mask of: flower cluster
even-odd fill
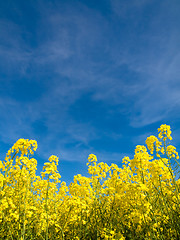
[[[143,145],[137,145],[135,151],[134,157],[131,159],[127,156],[122,159],[122,168],[115,164],[109,165],[103,162],[98,163],[97,158],[94,154],[90,154],[88,158],[88,178],[79,174],[75,176],[73,182],[68,186],[63,182],[60,181],[61,177],[58,171],[58,157],[52,155],[44,165],[43,169],[40,176],[36,175],[37,161],[32,156],[37,148],[37,142],[33,140],[23,139],[19,139],[8,152],[4,161],[0,161],[0,239],[28,240],[33,239],[58,240],[85,239],[110,240],[146,239],[175,240],[180,239],[180,182],[171,166],[176,163],[176,170],[179,165],[178,161],[179,157],[175,147],[167,143],[167,139],[172,140],[170,126],[164,124],[158,129],[159,133],[159,139],[154,136],[148,137],[146,141],[147,148]]]
[[[168,139],[172,140],[170,126],[165,124],[163,124],[159,127],[161,128],[158,128],[159,133],[158,137],[161,139],[165,140]]]
[[[155,149],[158,153],[160,150],[161,142],[154,136],[153,135],[149,137],[146,139],[146,144],[148,148],[149,149],[151,154],[153,154],[153,153]]]

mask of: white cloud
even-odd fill
[[[152,15],[146,23],[146,27],[141,34],[137,35],[137,31],[140,31],[140,22],[134,26],[135,28],[131,40],[128,40],[128,44],[124,48],[124,53],[120,55],[115,53],[114,50],[112,56],[117,64],[122,62],[121,55],[123,56],[123,62],[127,64],[129,68],[140,75],[143,81],[136,82],[134,90],[135,90],[130,97],[134,97],[134,103],[131,110],[132,113],[130,118],[131,126],[136,127],[140,127],[176,116],[177,118],[178,112],[173,110],[180,108],[180,103],[179,99],[180,91],[179,77],[180,69],[179,65],[180,55],[179,47],[180,33],[178,25],[179,20],[179,16],[177,13],[177,9],[179,5],[170,1],[166,1],[161,4],[157,13]],[[138,22],[139,18],[135,19],[134,15],[130,16],[125,14],[132,10],[133,5],[123,2],[124,15],[126,15],[127,19]],[[147,1],[139,1],[140,6],[139,6],[133,10],[135,12],[143,7],[147,7],[146,4]],[[115,10],[121,9],[122,4],[117,1],[112,1]],[[136,6],[138,1],[133,1]]]

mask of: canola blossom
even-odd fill
[[[122,168],[115,164],[109,165],[103,162],[98,163],[97,157],[93,154],[89,155],[87,164],[89,177],[85,177],[80,174],[76,175],[72,183],[68,186],[62,180],[57,168],[59,160],[57,156],[52,155],[44,165],[43,169],[40,176],[36,175],[37,164],[37,160],[32,157],[37,148],[37,143],[35,140],[19,139],[7,153],[4,161],[0,161],[0,239],[15,240],[29,240],[33,239],[42,240],[60,239],[65,240],[107,240],[160,239],[165,240],[180,239],[180,179],[178,179],[179,157],[175,147],[170,144],[171,139],[172,141],[170,126],[163,124],[158,130],[158,138],[152,135],[146,139],[146,145],[137,145],[133,159],[126,156],[122,159]]]

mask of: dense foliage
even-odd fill
[[[28,239],[53,239],[87,239],[98,240],[111,239],[163,239],[165,240],[180,239],[180,179],[177,178],[175,169],[171,164],[176,164],[176,171],[179,166],[179,157],[175,147],[170,145],[171,135],[170,125],[160,125],[158,138],[151,136],[147,138],[146,142],[147,148],[142,145],[138,145],[135,150],[134,158],[124,157],[122,161],[122,169],[115,164],[108,165],[102,162],[98,163],[95,155],[90,154],[87,162],[88,167],[89,177],[84,177],[79,174],[74,177],[74,181],[68,186],[63,182],[59,181],[61,177],[57,170],[58,158],[54,155],[50,157],[48,162],[44,164],[40,177],[36,175],[37,162],[32,156],[37,147],[37,142],[33,140],[19,139],[8,152],[4,161],[0,161],[0,239]]]

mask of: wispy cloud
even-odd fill
[[[125,50],[124,56],[124,62],[126,62],[130,69],[141,75],[141,81],[137,82],[137,90],[135,94],[134,104],[132,108],[132,113],[130,119],[131,125],[135,127],[143,126],[172,117],[178,113],[172,110],[179,107],[179,97],[180,93],[179,76],[179,59],[180,55],[179,48],[179,43],[180,33],[177,22],[179,21],[179,16],[177,12],[177,8],[180,7],[178,2],[172,5],[170,1],[166,1],[159,5],[157,9],[154,9],[155,13],[151,17],[147,16],[147,21],[143,23],[137,21],[133,15],[131,16],[136,22],[134,33]],[[134,9],[134,13],[137,9],[143,9],[144,13],[147,6],[145,3],[150,1],[142,1],[142,6],[139,1],[138,8]],[[123,2],[124,9],[125,7],[123,16],[133,9]],[[118,4],[118,0],[115,4],[113,9],[118,9],[117,4],[120,9],[122,4]],[[117,63],[118,61],[118,56],[120,59],[120,55],[116,54],[115,57]],[[143,28],[143,32],[137,36],[137,31],[142,31]],[[137,4],[135,0],[134,4]],[[141,12],[141,18],[143,13]],[[121,14],[117,16],[121,17]],[[170,114],[171,112],[171,116],[167,116]]]
[[[9,20],[0,19],[0,27],[1,25],[0,32],[0,62],[1,72],[7,75],[18,74],[25,74],[28,66],[29,66],[31,60],[31,56],[32,54],[31,50],[24,41],[22,37],[23,33],[22,29],[16,24]]]

